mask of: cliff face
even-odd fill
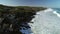
[[[10,33],[15,32],[21,34],[23,34],[19,31],[23,28],[20,27],[24,27],[28,29],[29,28],[31,27],[27,24],[34,18],[34,16],[36,13],[36,11],[43,10],[47,8],[42,8],[38,7],[40,8],[36,7],[27,7],[23,6],[25,7],[21,6],[23,7],[18,6],[20,7],[15,7],[5,6],[1,5],[0,8],[0,32],[3,32],[8,33],[6,32]],[[24,24],[24,25],[23,26],[23,24]]]

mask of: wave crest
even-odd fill
[[[57,11],[53,11],[54,15],[55,13],[59,18],[60,16],[59,12],[58,14]]]

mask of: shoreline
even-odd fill
[[[45,8],[32,7],[24,7],[26,6],[22,7],[24,6],[20,7],[12,7],[1,5],[0,6],[0,15],[1,21],[0,19],[1,23],[0,21],[1,26],[0,24],[1,28],[0,26],[0,32],[4,32],[2,33],[6,32],[4,33],[16,32],[20,32],[17,34],[21,33],[19,34],[22,34],[19,30],[23,29],[21,27],[25,28],[23,27],[27,28],[31,28],[28,24],[34,17],[35,14],[36,16],[36,11],[39,11],[45,9]],[[24,25],[23,26],[23,24],[24,24]]]

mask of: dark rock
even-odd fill
[[[30,21],[34,18],[34,15],[36,15],[36,11],[39,11],[41,9],[41,10],[44,9],[46,8],[42,8],[42,9],[40,7],[26,7],[28,6],[21,7],[23,6],[19,7],[14,7],[8,6],[0,5],[0,32],[4,32],[2,34],[22,34],[22,32],[18,31],[22,29],[21,27],[24,27],[24,29],[27,28],[25,29],[32,28],[27,24],[30,23],[34,23]],[[14,32],[15,33],[13,33],[13,32]]]

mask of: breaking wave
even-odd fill
[[[57,11],[52,12],[57,15],[59,18],[60,16],[59,12],[58,14]]]

